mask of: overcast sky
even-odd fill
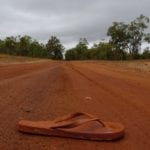
[[[67,48],[72,46],[82,37],[86,37],[90,43],[106,38],[106,33],[108,28],[112,23],[114,21],[122,21],[127,22],[133,20],[141,14],[143,14],[150,17],[150,0],[4,0],[0,0],[0,38],[4,38],[7,36],[25,35],[29,35],[38,40],[44,42],[46,42],[51,35],[55,35],[59,37],[63,43]]]

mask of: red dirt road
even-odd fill
[[[150,150],[150,73],[146,72],[142,72],[125,68],[122,69],[121,67],[110,63],[98,62],[54,62],[44,62],[25,64],[0,65],[0,150],[77,150]],[[23,134],[18,132],[16,126],[17,122],[21,119],[40,120],[44,120],[51,119],[75,111],[84,111],[96,115],[104,121],[115,121],[123,123],[126,128],[126,136],[121,140],[113,142],[102,142],[78,140],[63,138],[43,136],[39,136]],[[92,97],[87,100],[86,97]]]

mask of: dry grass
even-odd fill
[[[41,61],[46,61],[46,59],[34,58],[28,57],[14,56],[8,55],[0,54],[0,64],[8,64],[12,63],[10,64],[15,63],[27,63]]]
[[[120,67],[120,69],[122,68],[132,70],[143,72],[150,72],[150,60],[134,60],[130,61],[83,61],[83,63],[91,63],[91,62],[104,64],[105,66],[109,65],[107,66],[115,66],[116,68]],[[28,57],[15,56],[0,54],[0,64],[10,64],[14,63],[12,64],[21,63],[27,63],[43,61],[47,61],[47,59],[34,58]]]
[[[81,61],[83,62],[81,63],[86,65],[87,63],[91,64],[95,64],[96,66],[96,64],[101,66],[108,67],[109,71],[111,69],[115,70],[114,71],[119,69],[120,70],[134,71],[139,72],[150,73],[150,59],[148,60],[130,60],[126,61],[128,60],[124,61],[102,61],[104,60],[96,61]],[[80,64],[80,61],[79,62]]]
[[[115,65],[118,66],[128,69],[135,70],[141,72],[150,72],[150,60],[134,60],[130,61],[124,61],[114,62]]]

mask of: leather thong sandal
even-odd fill
[[[115,140],[120,138],[124,136],[124,130],[125,130],[123,125],[119,123],[109,122],[103,122],[98,118],[86,113],[79,112],[75,112],[77,113],[70,114],[66,116],[56,119],[52,121],[30,121],[22,120],[18,123],[18,127],[19,131],[26,133],[36,134],[53,136],[64,137],[80,139],[95,140]]]

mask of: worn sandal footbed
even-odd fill
[[[63,137],[80,139],[95,140],[114,140],[119,139],[124,136],[124,132],[125,130],[124,126],[120,123],[112,122],[106,122],[102,121],[98,118],[93,116],[93,115],[81,112],[75,112],[77,113],[70,114],[56,119],[52,121],[33,121],[23,120],[19,121],[18,126],[18,130],[25,133],[36,134],[54,136]]]

